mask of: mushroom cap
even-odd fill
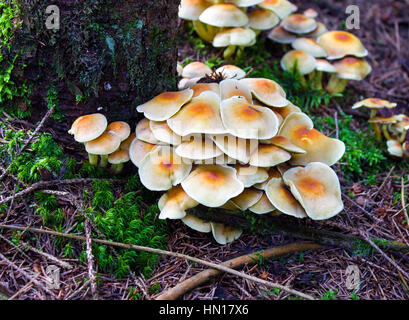
[[[113,132],[111,131],[105,131],[104,133],[97,138],[93,140],[86,143],[85,146],[87,152],[91,154],[98,155],[107,155],[114,152],[115,151],[119,148],[121,141],[119,136]]]
[[[130,159],[129,152],[126,150],[122,150],[120,149],[108,155],[108,162],[111,164],[118,164],[128,162]]]
[[[361,101],[355,103],[352,107],[352,109],[356,109],[362,107],[370,108],[371,109],[394,108],[398,105],[395,103],[390,102],[390,101],[377,98],[368,98]]]
[[[406,157],[409,157],[409,141],[405,141],[402,145],[402,149],[403,153]]]
[[[319,13],[315,10],[311,8],[306,9],[303,13],[303,15],[309,18],[313,18],[313,19],[317,18],[318,14]]]
[[[128,138],[121,142],[121,144],[119,148],[123,150],[129,150],[131,144],[136,138],[136,132],[135,134],[134,132],[130,134]]]
[[[143,112],[145,117],[151,120],[158,121],[163,121],[168,119],[178,112],[184,104],[190,101],[193,95],[193,90],[189,89],[186,89],[182,91],[172,92],[165,92],[157,96],[144,104],[137,107],[137,112]]]
[[[203,11],[199,18],[200,21],[209,25],[219,27],[240,27],[245,25],[248,23],[248,19],[245,13],[239,9],[236,5],[232,4],[214,4]]]
[[[265,104],[269,106],[278,108],[286,106],[290,103],[286,98],[286,94],[279,84],[272,80],[263,78],[246,78],[239,81],[243,83],[248,86],[251,92],[256,99]]]
[[[404,114],[399,114],[394,116],[397,122],[394,125],[393,123],[393,128],[397,131],[401,133],[406,132],[408,129],[409,131],[409,117]]]
[[[255,5],[256,5],[262,2],[264,0],[224,0],[225,3],[230,3],[234,4],[238,7],[249,7]]]
[[[295,145],[306,151],[306,154],[294,154],[290,162],[292,165],[306,165],[311,162],[322,162],[328,165],[333,165],[342,157],[345,151],[345,144],[340,140],[327,137],[323,134],[313,128],[313,123],[307,115],[303,113],[291,113],[284,121],[280,130],[279,135],[287,138]]]
[[[217,207],[224,210],[233,211],[241,211],[239,207],[231,200],[228,200],[223,206]]]
[[[121,141],[121,142],[125,140],[130,136],[131,130],[129,124],[123,121],[117,121],[110,123],[107,127],[107,131],[112,131],[115,133],[120,137]]]
[[[321,22],[317,22],[317,26],[315,30],[309,33],[305,34],[304,33],[304,37],[312,38],[316,39],[327,32],[328,32],[328,30],[326,26],[322,23]]]
[[[280,114],[284,121],[291,113],[297,112],[295,113],[302,113],[301,109],[295,105],[289,102],[289,104],[284,107],[278,108],[273,108],[273,109],[276,113]]]
[[[193,78],[183,78],[179,81],[178,85],[178,89],[181,90],[183,90],[191,88],[197,84],[197,82],[202,78],[200,77],[197,77]]]
[[[161,144],[161,143],[154,135],[150,127],[150,120],[143,118],[143,119],[139,121],[137,125],[135,130],[136,138],[145,142],[147,142],[153,144]]]
[[[281,26],[276,26],[269,32],[267,36],[269,39],[281,44],[290,44],[297,39],[296,35],[287,31]]]
[[[75,120],[70,129],[68,133],[74,135],[74,139],[78,142],[83,143],[93,140],[97,138],[103,134],[107,127],[107,120],[105,116],[99,113],[94,113],[96,114],[91,114],[79,117]]]
[[[199,17],[203,11],[211,5],[212,5],[211,1],[205,0],[181,0],[181,2],[179,8],[178,15],[181,19],[190,20],[198,20]]]
[[[368,122],[370,123],[387,124],[396,124],[398,121],[396,117],[395,116],[387,117],[383,117],[377,116],[377,117],[370,118]]]
[[[192,101],[186,105],[175,115],[171,118],[167,120],[168,126],[177,134],[181,136],[198,133],[213,134],[217,134],[226,133],[226,130],[223,125],[220,113],[220,97],[215,93],[211,91],[205,91],[198,96],[192,99]]]
[[[248,28],[235,27],[233,28],[225,29],[217,34],[214,38],[212,43],[214,47],[226,47],[230,45],[241,46],[245,47],[254,45],[256,40],[256,33],[252,30]]]
[[[227,79],[220,82],[220,92],[221,100],[225,100],[230,98],[233,97],[242,97],[246,99],[248,103],[253,103],[252,96],[251,92],[248,86],[242,82],[236,79]]]
[[[311,38],[298,38],[292,42],[292,47],[296,50],[300,50],[305,52],[316,58],[325,58],[327,55],[326,51],[313,39]]]
[[[223,100],[221,104],[221,116],[224,126],[229,133],[240,138],[247,139],[267,139],[271,138],[277,134],[279,123],[276,115],[270,108],[249,104],[247,100],[242,97],[233,97],[226,100]]]
[[[254,205],[249,208],[250,211],[257,214],[265,214],[270,213],[275,211],[276,209],[272,204],[264,192],[263,193],[261,197]]]
[[[316,70],[319,71],[330,73],[336,73],[337,71],[337,70],[331,63],[324,59],[316,59]]]
[[[291,50],[285,54],[281,60],[281,66],[283,70],[290,71],[295,68],[299,71],[301,75],[305,75],[310,73],[315,70],[316,66],[316,61],[314,57],[307,53],[301,50]]]
[[[224,225],[220,223],[211,222],[211,227],[213,236],[217,243],[224,245],[233,241],[239,238],[242,233],[241,229],[234,228],[230,226]]]
[[[397,157],[403,157],[403,148],[400,142],[395,140],[388,140],[387,143],[387,150],[390,155]]]
[[[256,30],[267,30],[271,29],[277,25],[279,23],[280,19],[273,11],[262,9],[258,9],[253,11],[248,14],[249,22],[248,26],[253,29]]]
[[[222,151],[216,146],[212,140],[208,138],[204,138],[200,135],[193,135],[189,141],[185,141],[180,144],[174,151],[181,157],[186,158],[193,160],[203,160],[215,158],[219,156],[223,155],[223,151]]]
[[[182,77],[183,67],[182,68],[181,64],[177,63],[177,69],[176,67],[177,75],[180,77]]]
[[[278,169],[282,164],[279,165],[275,167],[272,167],[268,169],[268,178],[263,182],[255,184],[254,187],[259,190],[265,190],[265,188],[270,179],[275,178],[281,178],[281,174]]]
[[[219,84],[217,83],[198,83],[191,87],[191,88],[193,91],[193,98],[198,96],[202,93],[206,91],[211,91],[217,94],[218,95],[220,95],[220,91]]]
[[[201,78],[207,75],[212,73],[212,71],[210,67],[203,63],[198,61],[196,61],[188,64],[183,68],[182,75],[183,78],[190,78],[188,79],[197,78]]]
[[[313,18],[309,18],[301,14],[291,14],[291,15],[287,17],[282,20],[281,25],[284,29],[288,31],[297,34],[306,34],[314,31],[317,27],[317,23]]]
[[[287,188],[282,178],[272,178],[267,184],[265,188],[266,195],[275,208],[281,212],[285,214],[299,218],[303,218],[307,216],[307,215],[304,209]]]
[[[344,208],[341,196],[340,184],[337,175],[330,167],[323,163],[319,162],[313,162],[304,167],[298,167],[287,170],[284,174],[283,177],[285,184],[289,186],[291,190],[291,192],[305,210],[308,216],[314,220],[321,220],[328,219],[338,214]]]
[[[243,211],[247,210],[247,209],[255,204],[259,201],[263,194],[263,191],[262,191],[255,189],[250,188],[248,189],[244,189],[244,191],[239,195],[232,199],[230,200],[235,204],[236,204],[239,209]]]
[[[285,0],[266,0],[257,5],[264,9],[270,10],[272,11],[279,16],[280,19],[283,19],[288,16],[293,12],[293,7],[291,3],[289,1]]]
[[[183,219],[186,215],[186,210],[196,207],[198,204],[196,201],[189,197],[180,185],[179,185],[172,188],[162,195],[158,202],[158,206],[161,211],[158,219]]]
[[[195,168],[182,183],[183,188],[189,196],[203,205],[210,207],[219,207],[226,203],[227,201],[243,192],[244,188],[243,184],[236,176],[236,170],[232,167],[217,165],[199,165],[196,169]]]
[[[264,182],[269,178],[269,176],[267,168],[258,167],[246,165],[235,165],[235,169],[237,170],[237,177],[243,184],[245,188],[247,188],[251,187],[256,184]]]
[[[138,168],[140,164],[147,154],[148,154],[157,146],[153,144],[148,143],[138,139],[134,139],[130,146],[129,150],[129,154],[131,162]]]
[[[259,145],[258,149],[251,155],[250,160],[250,165],[260,167],[266,167],[266,168],[274,166],[287,161],[291,159],[291,154],[283,149],[280,148],[273,145]]]
[[[305,155],[306,151],[293,144],[290,140],[284,137],[280,136],[276,136],[272,138],[267,140],[263,140],[262,143],[272,145],[274,145],[292,153],[300,153]]]
[[[221,73],[224,77],[226,79],[238,79],[238,80],[243,78],[246,76],[246,72],[242,69],[234,65],[224,65],[216,69],[216,73]]]
[[[334,62],[334,66],[336,67],[337,71],[337,77],[343,79],[360,81],[364,79],[372,70],[372,69],[368,62],[363,59],[356,58],[352,57],[348,57],[341,60]]]
[[[207,233],[211,232],[211,223],[207,221],[201,219],[197,217],[192,214],[186,214],[186,216],[185,217],[181,219],[183,223],[192,229],[198,231],[198,232]]]
[[[182,141],[182,137],[173,132],[168,125],[166,121],[156,122],[158,121],[150,121],[149,125],[151,131],[153,135],[157,140],[167,144],[174,145],[179,145]]]
[[[154,191],[163,191],[168,190],[173,186],[180,184],[189,174],[192,168],[191,162],[178,156],[170,146],[158,146],[146,155],[139,165],[138,172],[141,182],[147,189]]]
[[[326,59],[332,60],[336,59],[340,59],[346,56],[353,56],[361,58],[367,56],[368,52],[365,48],[360,40],[356,36],[351,33],[344,31],[330,31],[325,33],[318,37],[317,41],[320,46],[324,48],[328,55]]]
[[[215,143],[219,149],[223,151],[226,155],[245,164],[249,162],[251,154],[258,148],[258,140],[254,139],[242,139],[232,135],[228,134],[223,134],[219,135],[212,135],[211,138]]]

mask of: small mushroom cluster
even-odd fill
[[[179,17],[183,19],[192,21],[196,33],[204,40],[211,43],[215,47],[226,48],[224,52],[224,57],[228,58],[237,53],[239,55],[244,48],[255,44],[257,35],[262,31],[271,29],[275,26],[284,18],[297,9],[293,4],[286,0],[189,0],[182,0],[179,9]]]
[[[141,182],[148,190],[165,192],[159,200],[160,219],[180,219],[188,226],[200,232],[211,232],[218,243],[225,244],[238,238],[243,231],[218,223],[201,220],[187,211],[199,205],[236,211],[250,211],[255,214],[288,215],[298,218],[308,217],[314,220],[321,220],[333,217],[343,209],[339,180],[332,167],[343,155],[346,147],[342,141],[328,137],[314,129],[312,120],[296,106],[289,102],[283,89],[274,81],[262,78],[230,78],[206,83],[199,82],[183,90],[163,93],[137,107],[137,111],[143,113],[144,117],[136,126],[136,138],[132,141],[129,151],[131,161],[137,167]],[[206,77],[217,78],[215,73]]]
[[[100,113],[96,113],[82,116],[76,119],[67,133],[74,135],[74,139],[78,142],[83,143],[88,154],[90,164],[94,165],[98,165],[98,161],[100,157],[99,166],[106,167],[110,163],[113,173],[121,173],[124,163],[129,162],[129,147],[132,141],[137,136],[131,133],[131,128],[126,122],[120,121],[116,121],[108,124],[106,117]]]
[[[368,55],[368,52],[363,45],[359,38],[348,32],[342,31],[328,31],[326,27],[321,23],[316,21],[317,14],[314,10],[310,9],[301,14],[295,13],[283,19],[280,25],[276,27],[268,34],[268,38],[276,42],[286,45],[291,45],[292,49],[285,54],[281,61],[281,67],[285,70],[292,71],[295,67],[302,76],[308,75],[312,79],[316,88],[322,89],[322,81],[323,73],[327,73],[331,75],[326,89],[329,93],[334,94],[343,92],[349,80],[354,80],[359,81],[364,79],[372,70],[368,62],[362,58]]]
[[[380,116],[376,114],[378,110],[395,108],[397,104],[389,101],[377,98],[368,98],[354,104],[351,108],[356,109],[364,107],[371,110],[369,122],[374,130],[378,141],[382,141],[382,134],[386,140],[387,150],[390,155],[394,157],[403,158],[409,158],[409,141],[406,141],[406,136],[409,129],[409,117],[404,114],[397,114],[389,116]]]

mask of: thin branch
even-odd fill
[[[86,250],[87,260],[88,272],[90,280],[90,286],[92,295],[94,300],[98,300],[98,294],[97,289],[95,272],[93,266],[94,260],[92,252],[92,248],[91,233],[90,225],[88,219],[86,219],[84,223],[84,226],[86,238]]]

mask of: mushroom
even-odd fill
[[[234,65],[225,65],[216,69],[216,73],[221,74],[223,75],[224,79],[235,79],[239,80],[245,77],[246,76],[246,72],[242,69]]]
[[[106,131],[101,135],[95,139],[86,143],[85,146],[87,153],[88,151],[90,164],[96,165],[98,161],[98,154],[101,158],[100,165],[102,167],[106,167],[108,162],[108,155],[112,153],[118,149],[121,143],[120,137],[115,133],[111,131]]]
[[[286,31],[297,34],[306,34],[314,31],[317,27],[317,23],[313,18],[309,18],[301,14],[293,14],[283,19],[281,23],[281,25]]]
[[[404,114],[399,114],[394,116],[397,121],[396,123],[391,126],[393,130],[397,131],[400,135],[398,142],[403,143],[405,140],[407,132],[409,129],[409,117]]]
[[[256,42],[256,33],[252,29],[239,27],[225,29],[217,34],[216,35],[213,40],[213,47],[227,47],[224,51],[223,55],[226,59],[234,55],[237,48],[237,56],[240,56],[244,48],[244,47],[253,46]]]
[[[266,186],[271,178],[281,178],[281,174],[278,170],[278,168],[283,164],[281,164],[275,167],[271,167],[268,171],[268,178],[263,182],[255,184],[254,187],[259,190],[263,190],[264,191]]]
[[[157,139],[156,138],[151,129],[150,124],[150,120],[143,118],[143,119],[139,121],[137,125],[135,130],[136,138],[145,142],[153,144],[162,144],[164,143]]]
[[[234,4],[239,7],[243,7],[244,8],[256,5],[262,2],[264,0],[224,0],[225,3],[229,3]]]
[[[314,19],[318,17],[318,12],[311,8],[309,8],[307,9],[303,12],[303,15],[309,18],[310,18]]]
[[[158,147],[154,144],[151,144],[138,139],[134,139],[131,144],[129,148],[129,156],[132,163],[138,168],[140,164],[145,157],[156,147]]]
[[[255,30],[256,34],[260,33],[260,32],[265,30],[269,30],[276,26],[279,23],[280,19],[275,13],[269,10],[261,9],[256,9],[248,14],[249,21],[248,25],[251,29]]]
[[[275,211],[276,209],[272,204],[265,193],[263,192],[262,196],[261,197],[254,205],[249,208],[250,211],[257,214],[265,214],[270,213]]]
[[[179,145],[182,141],[182,137],[178,135],[174,132],[171,130],[166,121],[156,122],[158,121],[150,121],[149,124],[150,129],[155,139],[156,139],[161,142],[172,145]]]
[[[325,50],[314,40],[310,38],[299,38],[292,42],[292,47],[296,50],[300,50],[314,57],[315,58],[323,58],[327,57],[327,54]]]
[[[316,66],[316,59],[309,54],[301,50],[291,50],[285,54],[281,60],[281,66],[283,70],[293,72],[297,70],[301,76],[305,85],[305,80],[304,75],[309,74],[315,70]]]
[[[244,189],[244,191],[239,195],[231,200],[241,211],[245,211],[249,208],[254,205],[259,201],[263,194],[263,191],[257,190],[258,189],[253,189],[249,188],[251,189]]]
[[[354,35],[348,32],[342,31],[330,31],[320,36],[317,40],[318,44],[328,53],[327,59],[330,60],[341,59],[347,56],[354,56],[360,58],[362,58],[368,55],[368,52],[365,48],[360,40]]]
[[[197,217],[192,214],[186,214],[186,216],[185,217],[181,219],[183,223],[194,230],[195,230],[202,233],[207,233],[211,232],[211,226],[210,222],[201,219]]]
[[[390,139],[391,140],[387,140],[387,150],[390,155],[401,158],[403,157],[403,150],[402,146],[400,142],[396,140]]]
[[[121,121],[117,121],[110,123],[107,127],[107,131],[111,131],[115,133],[120,137],[121,141],[121,142],[126,140],[130,135],[131,131],[131,129],[128,123]]]
[[[122,150],[129,150],[132,143],[136,138],[136,133],[131,133],[128,138],[121,142],[121,144],[119,148]]]
[[[274,145],[292,153],[300,153],[305,155],[306,151],[293,144],[290,140],[284,137],[280,136],[276,136],[272,138],[267,140],[262,140],[261,142],[265,144],[269,144]]]
[[[247,165],[235,165],[235,169],[237,170],[237,177],[243,184],[245,188],[249,188],[256,184],[264,182],[269,178],[268,172],[267,168],[258,167]]]
[[[212,140],[208,138],[204,138],[200,135],[195,135],[189,138],[191,140],[182,142],[179,146],[176,147],[175,152],[181,157],[193,160],[203,160],[215,158],[219,156],[223,155],[223,151],[222,151],[216,146]]]
[[[237,228],[233,228],[233,227],[222,224],[221,223],[211,222],[211,227],[213,236],[217,243],[224,245],[233,241],[239,238],[242,233],[242,230]]]
[[[199,203],[189,197],[180,185],[179,185],[172,188],[162,195],[158,202],[158,206],[161,211],[160,212],[159,219],[183,219],[186,215],[186,210],[196,207]]]
[[[188,64],[184,67],[182,73],[182,77],[190,79],[195,78],[202,78],[212,73],[212,70],[205,64],[201,62],[197,61]]]
[[[112,164],[112,169],[115,175],[116,174],[120,174],[123,169],[123,165],[130,160],[129,154],[128,150],[126,150],[120,149],[108,155],[108,163]]]
[[[215,143],[219,149],[223,151],[226,155],[233,159],[240,161],[242,163],[246,164],[250,161],[250,157],[253,152],[258,148],[258,139],[243,139],[227,134],[221,135],[214,135],[210,137]]]
[[[278,43],[285,45],[291,44],[291,43],[297,39],[297,35],[294,34],[287,31],[281,26],[277,26],[271,30],[268,34],[267,37],[271,40]]]
[[[364,79],[372,70],[372,69],[368,62],[362,59],[351,57],[347,57],[334,63],[334,67],[337,69],[337,73],[332,75],[326,89],[329,93],[334,94],[341,93],[344,91],[347,84],[349,80],[353,80],[360,81]]]
[[[323,72],[328,73],[335,73],[338,71],[337,70],[331,63],[324,59],[316,59],[316,68],[314,72],[312,74],[313,76],[311,77],[313,81],[315,88],[322,89],[323,89],[322,82]]]
[[[287,106],[290,102],[286,98],[286,94],[282,87],[274,81],[269,79],[261,78],[246,78],[239,81],[248,86],[248,87],[255,98],[268,106],[275,107],[279,108]]]
[[[259,7],[272,11],[276,14],[277,14],[280,19],[283,19],[290,15],[293,11],[293,8],[292,3],[286,0],[266,0],[258,4]]]
[[[217,83],[198,83],[191,87],[194,93],[193,94],[193,98],[198,96],[203,92],[207,91],[211,91],[217,94],[218,95],[220,95],[220,91],[219,84]]]
[[[302,35],[305,37],[310,38],[317,39],[322,35],[328,32],[328,30],[324,24],[320,22],[317,22],[317,26],[315,30],[309,33]]]
[[[182,187],[189,196],[201,204],[210,207],[219,207],[226,203],[227,201],[243,192],[244,188],[243,184],[236,176],[236,170],[232,167],[217,165],[199,165],[196,169],[195,168],[183,182],[182,180]]]
[[[402,150],[405,157],[409,157],[409,142],[407,141],[405,141],[402,145]]]
[[[309,217],[314,220],[321,220],[328,219],[336,215],[343,210],[343,203],[341,197],[340,183],[336,174],[328,165],[320,162],[311,162],[305,167],[298,167],[287,170],[283,175],[283,179],[286,185],[290,187],[291,192],[301,205]]]
[[[246,101],[251,104],[253,103],[252,96],[251,92],[248,86],[242,82],[236,79],[227,79],[220,82],[220,95],[222,100],[224,100],[228,99],[232,97],[241,97],[245,98]]]
[[[260,167],[266,167],[266,168],[275,166],[281,163],[283,163],[291,159],[291,154],[283,149],[280,148],[273,145],[259,145],[259,148],[251,155],[249,164],[253,166]]]
[[[374,124],[381,125],[383,134],[387,140],[391,140],[392,139],[388,131],[388,125],[392,125],[397,123],[398,119],[394,116],[390,116],[392,117],[374,117],[370,119],[369,118],[369,123]]]

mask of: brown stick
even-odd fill
[[[296,252],[300,252],[308,250],[315,250],[323,248],[323,246],[319,244],[298,242],[278,247],[268,249],[257,253],[253,253],[242,256],[223,262],[221,265],[234,269],[238,268],[246,264],[256,263],[258,258],[261,256],[267,259],[275,256],[279,256]],[[207,269],[184,281],[179,283],[174,287],[167,290],[155,298],[155,300],[176,300],[184,294],[205,283],[214,277],[222,273],[221,271],[213,269]]]

